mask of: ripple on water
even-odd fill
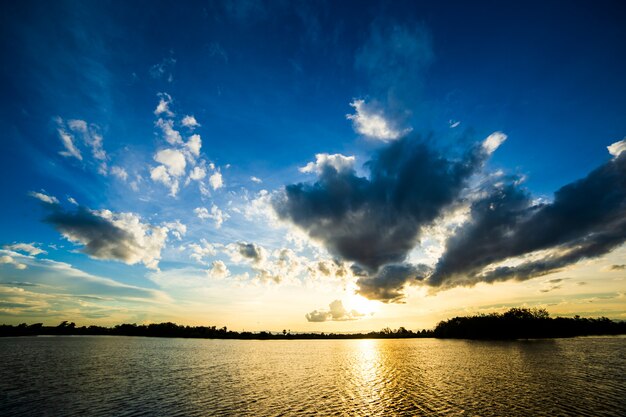
[[[626,338],[620,337],[504,342],[483,342],[426,339],[394,340],[243,341],[103,337],[0,338],[0,415],[166,415],[170,416],[221,415],[277,416],[288,415],[357,416],[417,416],[421,415],[470,416],[549,416],[560,415],[593,416],[626,416]]]

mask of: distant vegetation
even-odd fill
[[[165,323],[144,325],[130,324],[121,324],[110,328],[98,326],[86,326],[78,327],[73,323],[63,322],[57,326],[44,326],[40,323],[29,325],[24,323],[16,326],[6,325],[0,325],[0,336],[66,335],[105,335],[128,336],[200,338],[231,339],[351,339],[378,338],[404,338],[433,337],[432,331],[423,330],[419,332],[414,332],[401,327],[395,330],[387,328],[377,332],[346,334],[326,333],[292,333],[286,329],[281,332],[238,332],[230,330],[226,327],[218,328],[214,326],[184,326],[171,323]]]
[[[504,313],[483,314],[467,317],[456,317],[439,323],[434,330],[411,331],[401,327],[395,330],[387,328],[377,332],[347,334],[327,333],[292,333],[287,330],[276,333],[263,331],[259,332],[238,332],[214,326],[183,326],[172,323],[148,324],[150,325],[123,324],[112,327],[90,326],[77,327],[74,323],[65,321],[57,326],[45,326],[41,323],[29,325],[24,323],[16,326],[8,325],[0,325],[0,336],[72,335],[99,335],[165,337],[232,339],[271,339],[275,340],[308,339],[354,339],[377,338],[424,338],[428,337],[468,339],[514,339],[568,337],[588,335],[611,335],[626,334],[626,322],[615,322],[607,318],[581,318],[577,316],[573,318],[551,318],[545,309],[513,308]]]
[[[578,316],[571,318],[550,318],[546,309],[512,308],[504,313],[492,313],[487,315],[483,314],[467,317],[456,317],[439,323],[433,331],[434,337],[441,338],[476,339],[516,339],[569,337],[589,335],[611,335],[626,334],[626,321],[615,322],[605,317],[597,318],[582,318]]]

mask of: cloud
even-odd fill
[[[193,115],[186,115],[182,120],[181,124],[186,127],[191,129],[192,130],[196,128],[201,126],[197,121]]]
[[[196,166],[192,169],[192,170],[189,175],[189,179],[198,181],[204,179],[206,176],[206,171],[202,167]]]
[[[286,186],[283,193],[273,199],[273,206],[280,218],[291,222],[303,230],[313,239],[322,242],[332,254],[346,260],[353,261],[372,272],[385,264],[402,262],[417,242],[421,228],[440,216],[444,209],[453,203],[466,185],[468,178],[480,169],[488,155],[481,145],[474,146],[458,160],[449,159],[416,140],[406,138],[394,142],[377,152],[372,160],[364,165],[370,170],[369,178],[357,176],[354,169],[339,169],[331,164],[321,166],[316,183],[300,183]]]
[[[82,155],[79,149],[75,146],[74,141],[74,136],[67,132],[63,127],[59,127],[57,130],[60,139],[65,149],[65,151],[58,152],[62,155],[66,157],[73,157],[77,159],[82,161],[83,159]],[[58,118],[60,119],[62,123],[62,119]]]
[[[157,269],[161,251],[165,244],[169,229],[164,226],[155,226],[142,222],[140,217],[133,213],[115,213],[108,210],[93,211],[83,207],[79,207],[74,211],[65,211],[57,206],[53,206],[52,213],[45,218],[46,222],[52,225],[66,238],[72,242],[83,246],[81,251],[93,258],[107,260],[116,260],[131,265],[141,262],[148,268]]]
[[[74,157],[81,161],[83,160],[83,156],[77,145],[76,138],[76,134],[82,138],[82,142],[91,150],[92,157],[98,163],[98,172],[103,175],[106,175],[108,170],[107,163],[107,155],[103,147],[103,137],[100,132],[100,128],[95,124],[90,124],[83,120],[77,119],[72,119],[65,122],[62,118],[56,117],[57,131],[65,149],[60,154],[67,157]]]
[[[331,154],[324,153],[320,154],[316,154],[316,162],[310,162],[303,167],[298,168],[301,173],[310,173],[321,174],[327,166],[338,172],[348,172],[354,169],[355,160],[355,156],[345,156],[341,154]]]
[[[238,242],[234,245],[239,255],[244,258],[250,260],[254,263],[261,263],[266,259],[267,255],[265,249],[253,243]]]
[[[211,263],[211,267],[207,271],[207,273],[210,278],[219,279],[223,279],[229,276],[230,272],[224,262],[220,260],[216,260]]]
[[[191,154],[197,157],[199,156],[202,142],[201,139],[200,135],[196,134],[195,134],[190,137],[188,141],[185,145]]]
[[[192,243],[188,245],[192,252],[190,258],[201,264],[206,264],[203,258],[215,256],[217,253],[216,246],[208,242],[204,239],[201,239],[200,243]]]
[[[110,279],[89,274],[66,263],[46,259],[36,258],[0,250],[0,258],[11,255],[18,262],[28,267],[28,271],[16,271],[12,273],[10,282],[11,286],[27,287],[44,292],[46,297],[50,297],[56,294],[65,296],[70,295],[95,295],[101,297],[113,297],[120,299],[163,301],[168,299],[167,295],[156,290],[128,285]],[[5,275],[0,272],[0,283],[7,284]]]
[[[619,271],[626,270],[626,265],[624,264],[619,264],[615,265],[611,265],[610,270],[615,271]]]
[[[169,58],[164,58],[161,62],[150,67],[149,73],[152,78],[156,79],[165,78],[169,82],[173,82],[173,76],[172,72],[173,68],[176,63],[176,59],[172,57],[167,57]]]
[[[16,243],[4,246],[5,249],[22,252],[28,253],[29,255],[34,256],[41,254],[46,254],[47,252],[39,248],[33,243]]]
[[[159,97],[159,103],[153,113],[157,116],[163,114],[169,117],[173,117],[174,113],[170,111],[169,107],[172,102],[172,98],[169,94],[165,93],[160,93],[156,95]]]
[[[554,201],[547,203],[536,202],[516,181],[495,185],[489,194],[472,204],[469,220],[446,242],[446,251],[437,263],[435,270],[428,280],[429,285],[447,287],[459,285],[472,285],[478,282],[490,282],[511,279],[524,280],[550,273],[586,258],[594,258],[607,253],[626,241],[626,154],[621,154],[593,171],[584,178],[564,186],[555,193]],[[511,264],[517,258],[517,264]]]
[[[180,222],[180,220],[174,220],[176,221],[163,223],[163,224],[174,237],[179,240],[182,240],[182,237],[186,234],[187,230],[187,229],[186,225]]]
[[[607,148],[610,154],[615,157],[619,157],[622,152],[626,151],[626,138],[625,138],[620,141],[618,141],[608,146]]]
[[[106,153],[103,148],[103,138],[97,125],[88,123],[82,120],[69,120],[67,123],[68,127],[74,132],[79,133],[82,135],[84,143],[91,148],[94,159],[101,161],[106,161],[107,157]],[[106,164],[103,170],[106,174]]]
[[[162,131],[164,139],[171,145],[182,144],[183,142],[181,134],[173,128],[173,120],[168,120],[160,118],[155,122],[155,126],[159,127]]]
[[[501,132],[495,132],[491,134],[484,140],[482,145],[484,150],[487,154],[491,154],[507,139],[507,135]]]
[[[168,172],[166,167],[163,164],[158,166],[150,169],[150,177],[153,181],[161,183],[170,188],[170,196],[175,197],[178,191],[179,187],[179,183],[176,179],[171,177]],[[133,186],[132,182],[130,186]]]
[[[452,129],[457,127],[462,123],[459,121],[449,120],[449,127]]]
[[[335,300],[329,304],[329,310],[315,310],[305,315],[307,321],[312,322],[339,321],[355,320],[363,317],[364,315],[354,310],[348,311],[343,305],[342,300]]]
[[[430,272],[430,268],[425,265],[413,265],[405,263],[401,264],[391,264],[383,266],[376,274],[372,275],[365,274],[356,281],[359,288],[358,293],[371,300],[378,300],[384,302],[401,302],[404,298],[403,290],[405,285],[415,284],[422,281]]]
[[[250,179],[251,181],[256,183],[259,184],[263,182],[261,179],[255,176],[251,176]]]
[[[174,149],[164,149],[159,151],[158,151],[154,158],[155,161],[160,163],[166,167],[168,174],[172,176],[177,177],[181,176],[185,174],[186,162],[184,155],[181,151]]]
[[[45,203],[50,204],[59,204],[59,200],[56,197],[48,195],[44,193],[36,192],[29,192],[29,195]]]
[[[222,174],[218,171],[214,173],[209,177],[209,183],[211,187],[215,190],[222,188],[224,184]]]
[[[25,269],[28,267],[26,265],[15,260],[12,256],[7,255],[3,255],[1,256],[0,257],[0,264],[6,264],[13,265],[16,269],[21,270]]]
[[[347,119],[352,120],[354,130],[358,133],[369,138],[385,141],[395,140],[409,133],[412,128],[406,128],[401,130],[393,127],[391,122],[385,118],[381,111],[376,111],[365,103],[364,100],[355,100],[349,104],[355,109],[356,113],[346,115]]]
[[[128,177],[128,174],[124,168],[118,166],[114,166],[110,168],[110,173],[114,176],[118,178],[123,181],[126,181]]]
[[[180,151],[176,149],[164,149],[157,152],[154,157],[154,160],[162,164],[156,167],[150,168],[150,176],[153,181],[161,183],[170,188],[170,196],[175,197],[179,189],[179,182],[177,178],[185,174],[186,162],[184,154]]]
[[[210,211],[204,207],[199,207],[194,209],[194,212],[198,218],[203,219],[213,219],[215,223],[215,228],[219,229],[225,220],[226,221],[230,216],[221,210],[214,204],[213,204]]]

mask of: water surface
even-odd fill
[[[378,340],[303,340],[279,341],[169,339],[130,337],[89,336],[85,337],[37,337],[0,339],[0,415],[223,415],[246,416],[313,415],[375,416],[380,415],[555,416],[559,415],[626,416],[626,337],[606,337],[500,342],[422,339]]]

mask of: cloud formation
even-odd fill
[[[354,168],[342,165],[340,170],[335,164],[326,161],[319,164],[316,183],[300,183],[286,186],[283,194],[274,199],[273,206],[280,218],[291,222],[306,232],[310,237],[323,243],[332,254],[346,260],[357,262],[360,266],[373,273],[384,264],[402,262],[417,242],[421,227],[431,222],[441,214],[442,210],[455,201],[470,176],[480,168],[488,155],[482,144],[476,145],[458,160],[448,159],[417,140],[402,139],[379,151],[365,166],[370,170],[369,178],[357,176]]]
[[[30,192],[29,194],[30,196],[39,200],[47,204],[58,204],[59,200],[54,196],[48,195],[42,192]]]
[[[46,254],[47,252],[43,250],[38,247],[33,243],[15,243],[10,245],[5,245],[4,248],[5,249],[26,253],[32,256],[35,256],[41,254]]]
[[[353,122],[354,131],[368,138],[380,140],[384,141],[395,140],[407,134],[412,130],[411,128],[399,129],[395,128],[392,122],[384,117],[382,111],[374,109],[367,105],[364,100],[355,100],[349,104],[355,109],[355,114],[349,114],[345,117]]]
[[[583,178],[559,189],[550,203],[534,198],[524,189],[520,178],[484,174],[470,186],[469,179],[481,171],[485,161],[508,137],[502,132],[495,132],[457,159],[445,157],[421,142],[405,138],[392,143],[377,152],[365,166],[370,172],[368,177],[357,177],[352,161],[324,154],[305,167],[307,171],[318,173],[316,182],[289,185],[271,201],[279,218],[290,222],[324,245],[331,254],[344,261],[353,262],[352,272],[356,276],[360,294],[368,298],[389,302],[403,302],[405,285],[428,285],[435,290],[508,280],[525,280],[558,271],[583,259],[600,257],[626,242],[626,152],[619,152],[619,142],[610,150],[613,158]],[[449,209],[466,204],[469,211],[443,236],[443,253],[431,265],[407,263],[407,254],[420,245],[421,231],[445,216]]]
[[[356,320],[363,317],[365,315],[355,310],[348,311],[343,305],[342,300],[335,300],[329,304],[329,310],[315,310],[305,315],[307,321],[312,322],[341,321]]]
[[[612,156],[617,157],[623,152],[626,151],[626,138],[625,138],[620,141],[618,141],[608,146],[607,148],[609,152]]]
[[[401,302],[404,298],[403,290],[405,285],[416,284],[420,282],[430,273],[431,269],[427,266],[422,264],[414,265],[406,263],[400,264],[391,264],[383,266],[376,274],[371,275],[365,274],[358,279],[357,284],[360,287],[358,292],[366,298],[386,302]]]
[[[554,201],[547,203],[535,203],[529,194],[516,182],[495,186],[489,195],[473,203],[469,221],[448,240],[445,253],[439,260],[433,273],[428,280],[429,285],[440,286],[471,285],[478,282],[490,282],[511,279],[524,280],[552,272],[586,258],[594,258],[605,254],[626,241],[626,154],[621,154],[579,180],[564,186],[555,193]],[[532,254],[539,251],[545,251],[533,259],[523,259],[515,265],[497,265],[501,262]]]
[[[91,210],[84,207],[79,207],[74,211],[66,211],[59,206],[52,206],[52,213],[45,218],[46,222],[51,224],[66,238],[72,242],[83,246],[81,251],[93,258],[99,259],[120,261],[130,265],[142,262],[148,268],[157,269],[160,258],[161,251],[165,244],[169,229],[165,226],[155,226],[142,222],[140,217],[133,213],[115,213],[108,210]]]

